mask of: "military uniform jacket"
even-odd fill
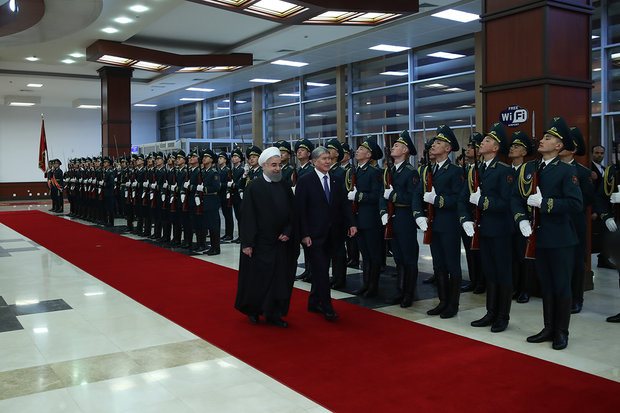
[[[60,190],[62,190],[64,185],[63,179],[64,177],[63,171],[59,168],[55,168],[53,174],[53,176],[55,181],[54,186],[55,186]]]
[[[492,237],[509,236],[513,233],[515,228],[510,206],[510,201],[514,184],[514,176],[513,169],[508,165],[494,158],[482,173],[482,165],[486,165],[483,161],[478,168],[481,196],[477,206],[480,212],[479,235],[486,237]],[[468,175],[468,184],[463,187],[463,193],[459,202],[459,219],[461,223],[465,221],[475,221],[469,197],[473,190],[473,168]]]
[[[104,197],[114,197],[115,181],[115,171],[112,167],[107,169],[103,170],[103,193]]]
[[[380,213],[380,200],[383,194],[383,186],[381,172],[376,168],[367,163],[361,167],[358,167],[356,172],[356,186],[357,192],[355,198],[358,206],[358,210],[356,218],[357,222],[357,228],[362,229],[381,228]]]
[[[434,203],[434,218],[431,223],[433,232],[447,232],[460,231],[458,208],[458,203],[462,193],[464,182],[462,169],[458,166],[450,162],[447,158],[443,165],[433,175],[433,188],[435,189],[436,197]],[[412,204],[412,208],[414,219],[424,215],[423,212],[424,203],[422,193],[418,196],[413,197]],[[428,174],[424,178],[425,184],[419,186],[419,190],[430,191],[427,187]],[[428,167],[423,168],[426,174],[432,173]]]
[[[243,184],[245,181],[243,178],[244,169],[242,165],[240,163],[239,165],[232,168],[232,178],[233,184],[231,188],[232,190],[233,195],[235,195],[239,193],[239,191],[243,189]]]
[[[177,186],[175,190],[176,194],[177,205],[177,209],[180,211],[183,203],[181,201],[181,195],[185,194],[186,196],[189,192],[189,189],[185,189],[184,184],[189,176],[188,174],[189,172],[187,165],[184,165],[182,168],[176,167],[176,182]]]
[[[189,185],[186,190],[189,197],[188,202],[191,209],[196,207],[195,197],[199,194],[196,187],[200,184],[200,178],[202,167],[198,166],[193,168],[189,166]]]
[[[296,176],[296,171],[294,167],[289,163],[288,163],[282,167],[282,181],[283,181],[287,183],[291,186],[293,186],[293,177],[294,173]]]
[[[411,209],[412,200],[414,196],[419,196],[423,192],[419,189],[420,179],[418,172],[408,161],[404,161],[397,169],[393,166],[385,170],[383,175],[384,187],[387,188],[387,171],[389,170],[391,174],[391,185],[393,189],[388,200],[382,197],[380,201],[381,209],[381,215],[388,212],[388,202],[393,203],[395,212],[407,210],[407,216],[413,219],[413,216],[409,212]]]
[[[616,191],[616,183],[615,176],[616,168],[614,164],[613,164],[604,169],[603,180],[598,187],[595,194],[594,205],[593,209],[600,217],[603,222],[607,219],[614,217],[613,212],[614,211],[613,204],[610,203],[610,197],[612,193]]]
[[[207,169],[203,168],[201,170],[204,189],[203,204],[204,204],[203,209],[210,210],[217,210],[220,206],[220,202],[218,194],[222,186],[226,189],[226,185],[221,185],[221,177],[220,173],[215,166],[212,166]]]
[[[218,169],[217,169],[219,176],[220,187],[218,191],[223,198],[225,198],[225,195],[228,188],[227,184],[229,180],[230,176],[231,169],[227,166],[225,164],[225,166]]]
[[[311,162],[309,160],[305,165],[301,166],[297,169],[297,177],[298,179],[305,174],[314,170],[314,168]]]
[[[594,185],[592,179],[591,170],[573,160],[569,165],[573,166],[575,169],[574,173],[579,181],[579,185],[582,195],[583,206],[581,210],[572,211],[571,215],[578,235],[581,239],[585,239],[587,236],[587,225],[588,219],[587,208],[594,205],[594,200],[595,196],[594,191]]]
[[[144,182],[146,179],[146,169],[143,165],[142,167],[138,168],[135,169],[135,180],[136,184],[135,188],[136,192],[136,197],[137,199],[141,199],[144,188],[143,187]]]
[[[537,248],[560,248],[574,246],[578,241],[575,228],[570,216],[573,211],[582,209],[582,196],[578,180],[575,174],[574,167],[555,158],[538,174],[538,183],[543,196],[540,212],[540,226],[536,231],[536,240]],[[529,218],[527,206],[527,199],[532,191],[532,179],[536,166],[534,160],[523,165],[520,169],[511,200],[511,209],[514,220],[517,224],[521,221]]]

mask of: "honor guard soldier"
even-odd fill
[[[143,192],[142,205],[144,222],[143,231],[141,235],[145,237],[151,237],[152,221],[152,214],[151,203],[154,198],[152,186],[155,180],[154,173],[154,153],[149,153],[146,158],[146,166],[145,179],[143,183]]]
[[[352,171],[353,170],[351,160],[352,156],[350,147],[347,142],[342,142],[343,154],[343,158],[339,165],[345,172],[345,182],[346,190],[348,193],[352,189],[350,180],[353,174]],[[358,248],[356,236],[352,237],[346,237],[345,241],[347,257],[347,267],[357,269],[359,269],[359,248]]]
[[[55,212],[56,207],[55,202],[55,194],[52,190],[52,180],[54,168],[53,164],[53,160],[49,160],[48,163],[48,167],[44,174],[49,192],[50,198],[52,202],[52,208],[47,211],[54,212]]]
[[[346,171],[350,169],[352,167],[351,162],[351,160],[352,156],[350,147],[348,143],[346,142],[342,142],[341,147],[342,145],[343,153],[343,157],[340,163],[341,168]]]
[[[244,183],[244,168],[242,163],[244,159],[244,155],[242,149],[237,147],[231,152],[232,174],[232,181],[228,182],[227,185],[232,198],[232,204],[236,220],[237,220],[237,237],[231,242],[235,243],[239,243],[240,241],[239,237],[241,213],[241,193]]]
[[[347,258],[345,244],[347,237],[345,231],[339,233],[337,239],[334,238],[331,251],[332,253],[331,259],[332,263],[332,279],[330,284],[333,289],[345,288],[346,284]],[[344,184],[345,174],[344,169],[340,167],[340,162],[343,158],[344,152],[340,141],[334,138],[326,141],[326,148],[329,150],[332,164],[329,171],[330,175],[336,178],[339,182],[343,182],[343,191],[347,190]]]
[[[55,195],[55,204],[53,212],[60,213],[64,212],[64,202],[63,198],[64,180],[63,182],[64,175],[62,169],[59,167],[63,164],[59,159],[55,159],[53,162],[52,190]]]
[[[151,238],[155,240],[161,239],[163,226],[163,209],[165,198],[165,190],[163,186],[166,181],[167,176],[164,155],[161,151],[154,154],[155,157],[154,178],[151,182],[151,192],[153,196],[151,200],[151,212],[154,225],[154,229]]]
[[[210,247],[205,253],[210,256],[220,254],[220,199],[218,194],[221,187],[221,177],[215,165],[215,153],[208,149],[202,152],[202,167],[201,171],[202,177],[199,181],[203,182],[197,186],[197,194],[203,193],[201,202],[199,196],[195,203],[202,202],[202,221],[201,230],[204,235],[208,230],[210,239]]]
[[[201,246],[201,238],[206,239],[206,234],[202,229],[202,207],[199,203],[197,188],[201,181],[201,169],[200,162],[202,155],[196,148],[190,150],[188,154],[188,161],[189,179],[184,185],[186,190],[187,202],[187,208],[191,223],[190,227],[184,227],[185,247],[192,251],[196,252],[203,247],[202,253],[207,244],[203,243]],[[192,242],[194,232],[196,235],[197,243],[195,245]]]
[[[177,154],[177,168],[176,173],[177,205],[178,223],[176,227],[173,226],[174,245],[183,248],[189,248],[191,245],[191,240],[193,235],[191,218],[189,212],[189,170],[185,153],[181,149]],[[180,238],[183,234],[183,240]]]
[[[330,152],[332,164],[329,172],[340,179],[344,179],[345,173],[344,169],[340,167],[340,161],[343,159],[344,153],[342,145],[338,139],[334,138],[326,141],[326,147]]]
[[[495,122],[481,143],[479,153],[483,157],[478,168],[479,184],[473,192],[470,185],[465,186],[463,191],[465,195],[460,204],[462,226],[468,237],[473,238],[476,231],[479,238],[479,245],[471,246],[480,250],[482,267],[486,280],[486,313],[481,319],[470,322],[473,327],[491,327],[491,332],[500,332],[507,329],[512,298],[512,265],[511,256],[514,227],[510,206],[510,201],[513,190],[514,177],[511,168],[506,164],[498,160],[498,155],[508,155],[509,145],[505,129],[501,122]],[[472,214],[469,203],[477,209],[477,217]]]
[[[294,147],[297,158],[300,164],[299,168],[297,170],[297,176],[298,178],[309,172],[313,170],[312,162],[311,164],[310,159],[311,153],[315,147],[308,139],[301,139],[296,142]]]
[[[417,230],[415,221],[411,212],[412,197],[421,196],[419,173],[409,162],[409,158],[418,154],[408,131],[404,130],[392,147],[390,155],[394,160],[394,165],[386,169],[384,176],[384,190],[382,202],[382,223],[386,226],[388,219],[392,219],[393,230],[392,249],[397,271],[397,293],[388,303],[393,304],[399,304],[404,308],[411,306],[414,298],[418,276],[418,265],[419,247],[417,239]],[[393,217],[388,217],[390,209],[388,203],[392,203],[393,211]],[[388,185],[388,174],[390,175],[391,185]]]
[[[563,149],[559,154],[560,160],[573,166],[575,169],[574,173],[578,180],[582,195],[582,209],[571,211],[571,216],[577,235],[579,241],[575,249],[573,270],[571,284],[572,300],[571,313],[579,313],[583,307],[584,293],[584,283],[585,267],[588,250],[588,232],[587,230],[589,217],[588,208],[593,206],[595,194],[591,171],[590,169],[576,162],[573,156],[582,156],[586,155],[586,148],[585,141],[581,132],[578,127],[571,127],[570,132],[574,145],[574,150]]]
[[[120,160],[121,168],[119,175],[121,197],[122,201],[123,212],[123,216],[126,220],[127,228],[130,232],[133,226],[133,222],[131,216],[131,211],[130,207],[131,203],[131,171],[129,167],[129,163],[127,157],[123,156]]]
[[[105,208],[105,217],[104,221],[106,226],[110,227],[114,226],[115,200],[115,195],[114,191],[115,185],[115,171],[112,165],[112,161],[110,157],[103,157],[103,177],[102,182],[103,200]]]
[[[263,151],[258,147],[253,145],[246,150],[246,154],[247,162],[244,175],[246,179],[245,186],[254,179],[262,175],[262,167],[258,164],[258,160],[260,155]]]
[[[519,303],[525,303],[529,302],[529,297],[528,286],[532,269],[531,262],[525,258],[527,238],[523,237],[520,231],[516,230],[513,234],[512,239],[512,262],[514,299]],[[514,178],[516,183],[519,176],[521,167],[524,165],[524,158],[531,155],[534,150],[532,141],[528,135],[522,131],[515,131],[511,137],[511,145],[509,153],[509,157]]]
[[[285,140],[279,140],[273,145],[280,150],[281,155],[282,179],[283,182],[287,182],[291,187],[295,186],[297,176],[296,169],[290,162],[291,154],[291,146],[289,142]]]
[[[536,249],[535,254],[535,264],[542,291],[544,328],[537,334],[527,338],[527,342],[536,343],[553,341],[552,347],[557,350],[565,349],[568,342],[568,331],[572,304],[571,283],[575,247],[578,243],[578,237],[571,219],[571,212],[582,209],[582,196],[574,168],[558,159],[558,154],[564,149],[570,151],[574,150],[574,143],[565,120],[558,116],[553,118],[549,127],[545,132],[539,144],[538,151],[543,157],[537,168],[534,161],[527,163],[521,169],[512,200],[512,213],[524,237],[530,237],[534,231]],[[537,227],[533,229],[528,216],[527,206],[532,207],[539,220]],[[534,172],[537,174],[538,186],[533,185]]]
[[[70,204],[70,211],[68,215],[70,217],[74,217],[74,211],[76,207],[75,198],[76,189],[75,178],[76,168],[74,159],[69,159],[68,164],[68,168],[66,173],[64,179],[67,183],[67,197]]]
[[[218,154],[217,159],[217,169],[219,174],[220,188],[218,192],[222,214],[224,217],[225,228],[224,229],[224,234],[221,238],[221,241],[232,241],[233,237],[233,217],[232,200],[228,185],[228,182],[232,182],[232,171],[228,164],[229,158],[227,153],[223,151]]]
[[[170,246],[172,246],[174,242],[173,229],[173,223],[176,227],[176,222],[180,222],[180,210],[177,210],[178,196],[177,171],[177,158],[178,152],[175,150],[170,153],[168,157],[166,182],[164,184],[166,197],[165,204],[167,221],[164,222],[163,229],[163,237],[162,242],[166,243]]]
[[[427,312],[428,315],[438,315],[442,318],[450,318],[455,316],[458,311],[462,276],[460,264],[460,227],[457,204],[464,184],[461,168],[451,162],[448,157],[451,152],[459,151],[459,145],[453,132],[447,125],[440,125],[437,129],[435,138],[429,152],[429,157],[433,158],[435,163],[429,172],[432,176],[432,188],[427,184],[423,199],[424,203],[428,204],[428,210],[433,212],[433,219],[429,222],[428,218],[423,214],[423,207],[418,201],[418,197],[413,197],[412,210],[418,227],[424,231],[432,231],[432,241],[430,245],[438,294],[440,302],[437,306]],[[424,177],[427,183],[429,177]]]
[[[378,292],[378,285],[382,261],[381,236],[380,200],[383,194],[383,188],[381,172],[370,164],[371,159],[377,160],[382,158],[383,153],[377,144],[374,137],[368,136],[357,149],[355,156],[358,166],[355,172],[356,185],[348,194],[348,199],[357,204],[356,223],[358,231],[357,239],[363,262],[362,269],[362,286],[352,294],[374,297]]]
[[[142,206],[143,202],[143,197],[146,196],[144,185],[144,182],[146,178],[146,168],[144,164],[145,159],[143,154],[138,154],[135,160],[135,171],[134,178],[132,182],[133,189],[135,190],[134,203],[133,202],[134,209],[134,213],[137,219],[137,224],[135,230],[135,234],[140,235],[143,233],[144,225],[144,210]]]

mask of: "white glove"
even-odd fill
[[[128,196],[128,191],[124,191],[124,195],[126,199]]]
[[[99,180],[99,185],[102,186],[103,186],[104,182],[102,179],[100,182]]]
[[[227,187],[230,188],[233,186],[233,182],[231,181],[227,183]]]
[[[200,197],[196,196],[195,199],[196,206],[199,206],[201,202],[200,201]]]
[[[164,202],[165,202],[166,195],[164,194],[162,194],[161,197],[161,201]]]
[[[246,178],[248,176],[250,168],[248,164],[245,164],[243,170],[244,168],[243,178]]]
[[[227,192],[226,195],[225,199],[227,199],[227,200],[231,198],[231,196],[229,192]]]
[[[118,178],[116,176],[114,179],[115,182],[118,182]]]
[[[291,188],[293,193],[294,194],[295,194],[296,186],[292,186]]]
[[[532,234],[532,230],[530,222],[527,220],[523,220],[519,222],[519,228],[523,236],[527,238]]]
[[[613,218],[608,218],[607,220],[606,218],[605,224],[607,228],[610,232],[614,232],[617,230],[617,226]]]
[[[185,196],[185,194],[181,194],[181,197],[180,198],[182,203],[186,202],[185,201],[186,194]]]
[[[151,192],[149,196],[149,199],[152,200],[153,200],[154,196],[154,193]]]
[[[435,188],[433,187],[430,192],[426,192],[423,197],[423,200],[428,203],[430,204],[434,204],[436,196]]]
[[[80,178],[79,181],[81,183],[83,183],[83,178]]]
[[[204,189],[204,185],[200,184],[198,186],[197,184],[196,190],[200,192],[202,192]]]
[[[135,188],[136,186],[137,188],[137,181],[133,181],[135,182],[132,182],[131,186]]]
[[[101,188],[98,188],[98,194],[100,194],[102,190]]]
[[[610,202],[614,204],[616,204],[620,203],[620,192],[615,192],[614,194],[613,192],[610,198]]]
[[[162,186],[164,190],[165,189],[168,188],[168,182],[166,181],[165,180]]]
[[[481,195],[481,191],[479,186],[478,188],[476,191],[476,192],[470,194],[469,201],[472,204],[476,206],[478,206]]]
[[[171,186],[170,189],[171,191],[175,191],[177,187],[177,184],[175,184]]]
[[[393,188],[394,187],[390,186],[388,188],[384,190],[384,195],[383,195],[386,200],[388,200],[389,199],[392,192],[393,192]]]
[[[240,192],[239,195],[241,200],[243,200],[243,192]]]
[[[185,181],[187,182],[184,182],[183,186],[186,190],[188,188],[190,183],[188,182],[190,181]]]
[[[427,231],[428,227],[427,218],[425,217],[419,217],[417,218],[416,219],[416,223],[419,228],[423,231]]]
[[[148,179],[147,181],[146,179],[143,183],[143,187],[148,187],[149,183]]]
[[[143,191],[142,194],[141,198],[145,198],[146,194],[146,191]]]
[[[157,183],[151,183],[150,187],[152,188],[150,189],[155,189],[157,185],[155,184]]]
[[[539,187],[537,185],[536,191],[538,192],[535,194],[533,194],[528,197],[527,201],[527,205],[535,207],[540,208],[542,204],[542,199],[543,197]]]
[[[134,191],[132,191],[132,198],[135,198],[136,194],[136,192]]]
[[[131,186],[131,182],[129,181],[128,181],[125,183],[126,187],[130,187]]]
[[[353,189],[353,191],[348,192],[347,196],[348,200],[353,201],[355,201],[357,192],[357,189]]]
[[[389,214],[385,213],[381,216],[381,221],[383,226],[387,225],[388,219],[388,215]]]
[[[464,231],[468,237],[473,237],[475,232],[474,225],[475,224],[471,221],[464,221],[462,225]]]

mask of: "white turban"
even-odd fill
[[[269,147],[262,152],[258,160],[258,164],[262,166],[265,163],[271,158],[275,156],[280,157],[281,157],[281,155],[280,150],[276,147]]]

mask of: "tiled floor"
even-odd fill
[[[253,412],[317,412],[325,409],[276,381],[229,355],[94,278],[68,262],[5,226],[0,225],[0,411],[5,412]],[[344,292],[332,291],[333,298],[355,302],[388,314],[554,362],[620,382],[620,325],[605,322],[605,317],[620,312],[620,294],[617,271],[595,269],[595,290],[586,292],[584,310],[571,318],[570,341],[566,351],[553,351],[548,343],[527,344],[524,337],[538,331],[542,324],[540,299],[533,298],[528,304],[513,304],[509,329],[500,334],[470,327],[468,323],[484,315],[484,295],[462,294],[458,317],[446,320],[427,316],[425,311],[434,305],[436,298],[418,300],[408,309],[383,304],[395,282],[389,275],[382,277],[381,296],[377,299],[364,301]],[[237,244],[224,244],[220,256],[199,258],[233,268],[237,268],[239,249]],[[421,245],[420,272],[431,272],[430,252],[427,246]],[[0,205],[0,211],[27,209],[48,210],[48,205]],[[354,286],[359,271],[350,270],[349,287]],[[308,290],[309,284],[297,281],[296,287]],[[429,297],[428,291],[420,291],[421,297]]]

